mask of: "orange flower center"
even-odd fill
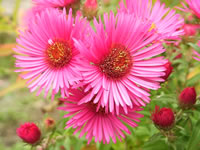
[[[57,41],[53,42],[51,39],[49,42],[49,44],[47,48],[47,60],[49,64],[53,67],[58,68],[64,67],[67,63],[68,64],[72,57],[72,51],[71,51],[72,49],[69,43],[64,41]]]
[[[102,72],[106,74],[108,77],[113,78],[119,78],[124,76],[129,72],[132,65],[132,59],[130,53],[128,52],[126,47],[122,45],[114,45],[114,47],[112,47],[109,54],[105,57],[103,61],[100,62],[99,66]]]

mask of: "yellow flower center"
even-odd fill
[[[121,45],[114,45],[114,47],[112,47],[109,54],[100,62],[99,66],[101,71],[107,75],[108,77],[115,78],[119,78],[124,76],[129,72],[132,65],[132,59],[130,54],[127,50],[125,46]]]
[[[47,48],[46,54],[47,52],[47,60],[49,64],[53,67],[58,68],[64,67],[67,63],[68,64],[72,57],[72,53],[71,51],[72,49],[69,43],[64,41],[57,41],[53,42],[51,39]]]

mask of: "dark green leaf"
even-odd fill
[[[200,145],[200,120],[198,120],[198,121],[194,127],[192,132],[192,136],[191,134],[188,144],[188,146],[187,150],[199,150],[200,148],[199,143]]]

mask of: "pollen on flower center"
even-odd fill
[[[110,49],[110,53],[104,58],[104,60],[100,62],[99,66],[101,71],[107,75],[109,77],[114,78],[118,78],[122,77],[128,73],[129,72],[132,65],[132,59],[130,54],[125,46],[121,45],[116,45]]]
[[[49,64],[53,67],[58,68],[65,66],[70,61],[72,57],[72,49],[69,43],[64,41],[57,41],[53,42],[55,41],[50,40],[46,51],[47,55],[47,60]]]
[[[157,28],[155,24],[153,23],[152,22],[150,29],[149,27],[149,32],[153,30],[156,30]]]

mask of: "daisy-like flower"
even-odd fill
[[[39,6],[40,6],[48,8],[50,7],[55,8],[62,8],[67,6],[71,4],[76,1],[78,0],[32,0],[33,2],[34,3]]]
[[[200,1],[198,0],[186,0],[186,1],[190,8],[197,17],[200,18]]]
[[[195,60],[200,61],[200,53],[196,51],[193,51],[193,52],[195,56],[193,57]],[[200,40],[197,45],[198,45],[198,46],[200,50]]]
[[[200,17],[200,1],[198,0],[185,0],[186,2],[189,6],[189,9],[183,2],[182,4],[184,8],[184,9],[177,7],[179,9],[185,12],[190,12],[197,16],[199,19]]]
[[[111,11],[110,15],[104,14],[105,29],[100,17],[99,19],[99,23],[94,19],[94,24],[96,31],[91,30],[90,35],[85,42],[79,40],[75,40],[75,46],[77,47],[84,58],[81,62],[82,66],[80,68],[84,79],[83,84],[86,84],[85,92],[89,91],[88,95],[81,99],[79,103],[86,103],[92,100],[90,99],[95,96],[92,103],[100,103],[102,107],[109,107],[110,112],[116,109],[117,113],[119,113],[118,107],[121,105],[127,113],[127,106],[133,107],[133,103],[138,106],[143,106],[150,101],[149,89],[157,90],[160,87],[159,82],[165,81],[159,77],[164,76],[165,67],[163,66],[166,62],[163,57],[151,58],[164,52],[164,50],[161,43],[157,42],[158,36],[153,30],[149,31],[151,24],[139,20],[131,15],[121,13],[116,16]]]
[[[129,129],[124,125],[126,124],[132,127],[136,127],[137,126],[136,122],[139,122],[139,118],[143,117],[144,116],[136,112],[141,110],[143,110],[142,109],[136,106],[135,107],[131,109],[130,107],[128,110],[128,114],[125,113],[123,109],[119,109],[119,115],[109,112],[106,108],[102,108],[99,104],[95,104],[91,102],[81,104],[81,105],[78,104],[81,99],[86,95],[88,94],[82,91],[82,89],[76,89],[69,91],[71,92],[71,96],[70,97],[66,99],[61,99],[65,102],[64,103],[65,106],[58,108],[62,110],[69,112],[63,117],[68,117],[72,116],[72,117],[66,124],[66,128],[67,128],[71,127],[76,129],[74,133],[75,134],[80,131],[80,133],[79,137],[81,137],[85,134],[89,144],[93,137],[95,138],[95,142],[99,142],[103,141],[104,145],[106,141],[108,143],[109,143],[111,138],[114,143],[116,142],[116,138],[118,138],[121,142],[121,138],[125,138],[125,132],[129,134],[131,134],[130,133]],[[94,99],[95,97],[91,98]]]
[[[75,83],[82,79],[78,70],[77,69],[77,59],[79,59],[79,52],[74,46],[73,38],[82,39],[86,30],[87,24],[86,20],[78,17],[74,18],[72,17],[72,13],[71,9],[68,15],[66,15],[65,11],[61,12],[57,9],[47,9],[40,14],[37,14],[28,27],[24,32],[21,31],[18,39],[17,40],[18,44],[14,50],[20,55],[15,55],[16,59],[16,67],[20,68],[15,72],[22,72],[24,73],[20,76],[25,79],[29,79],[28,82],[31,93],[32,92],[39,88],[37,95],[39,95],[44,88],[45,90],[45,96],[47,95],[50,89],[52,89],[52,97],[60,91],[63,97],[68,94],[67,93],[66,89]]]
[[[177,13],[173,10],[170,10],[170,8],[165,8],[165,4],[161,4],[159,0],[156,1],[154,5],[152,5],[152,0],[126,0],[126,4],[122,2],[120,2],[120,7],[119,12],[124,12],[132,14],[136,17],[142,18],[144,22],[145,21],[150,21],[152,25],[151,26],[149,29],[150,30],[154,29],[155,30],[160,34],[160,39],[165,40],[174,40],[179,38],[179,36],[184,34],[184,31],[180,28],[183,26],[184,22],[184,21],[179,14],[175,14]]]
[[[28,10],[27,11],[25,15],[24,16],[24,27],[26,27],[29,23],[35,16],[38,12],[40,14],[42,11],[48,8],[49,9],[53,9],[57,8],[62,10],[65,9],[68,13],[68,11],[71,7],[73,10],[73,11],[78,9],[80,4],[80,0],[32,0],[33,4],[33,7]]]

